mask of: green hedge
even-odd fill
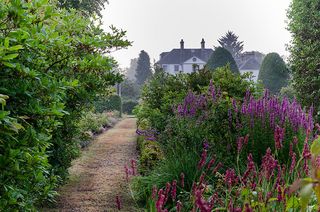
[[[136,101],[131,100],[127,101],[124,101],[122,105],[122,112],[127,114],[131,114],[129,115],[133,114],[133,109],[136,108],[134,107],[138,105],[138,102]]]
[[[121,97],[120,97],[117,95],[113,95],[105,98],[102,98],[95,102],[95,108],[98,113],[101,113],[105,111],[120,111],[121,109]]]

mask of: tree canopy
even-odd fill
[[[238,59],[240,56],[243,50],[243,41],[238,41],[238,37],[239,38],[234,32],[230,31],[229,30],[226,34],[219,39],[218,40],[218,41],[221,46],[222,47],[228,50],[232,55],[234,59]]]
[[[238,74],[240,73],[237,65],[234,59],[229,51],[221,47],[217,47],[212,54],[207,63],[207,68],[214,70],[220,67],[223,67],[227,65],[230,65],[230,68],[233,73],[237,73]]]
[[[83,11],[89,16],[95,13],[96,14],[101,17],[102,16],[101,11],[104,7],[105,4],[108,3],[108,0],[58,0],[58,5],[61,7],[69,9],[73,8],[78,10],[82,10]]]
[[[278,53],[270,53],[268,54],[267,54],[263,61],[259,72],[258,79],[259,80],[261,80],[265,88],[267,88],[271,93],[276,94],[280,92],[281,88],[287,86],[289,78],[290,78],[289,71],[285,63]]]
[[[292,35],[292,42],[289,48],[291,55],[289,60],[290,62],[290,67],[293,77],[293,85],[297,93],[297,97],[304,106],[314,106],[314,113],[318,115],[318,120],[320,120],[320,67],[320,19],[319,10],[320,0],[293,0],[290,7],[288,14],[289,23],[288,28]]]
[[[150,58],[148,54],[148,53],[143,50],[142,50],[139,55],[139,57],[137,63],[136,73],[135,77],[136,77],[137,84],[141,85],[144,84],[145,81],[152,76],[151,66],[150,62]]]

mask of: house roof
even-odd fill
[[[243,63],[239,69],[242,70],[259,70],[261,65],[255,58],[251,58],[247,60],[247,61]]]
[[[206,62],[208,61],[213,51],[212,49],[206,49],[208,48],[202,49],[183,49],[179,48],[181,49],[173,49],[172,51],[168,52],[164,52],[159,55],[161,55],[161,59],[156,63],[161,64],[181,64],[187,60],[193,57],[196,57]]]

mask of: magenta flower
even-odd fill
[[[205,164],[207,157],[207,150],[204,149],[201,155],[201,158],[198,164],[198,169],[201,169]]]
[[[291,158],[292,156],[292,161],[290,167],[289,173],[292,174],[296,165],[296,155],[293,151]]]
[[[120,197],[118,196],[116,196],[116,201],[117,209],[120,210],[121,210],[121,204]]]
[[[177,186],[177,182],[175,179],[172,183],[171,196],[174,201],[176,198]]]
[[[176,208],[177,208],[177,212],[181,212],[182,208],[182,203],[179,201],[177,201]]]

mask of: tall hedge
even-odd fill
[[[55,188],[58,182],[65,177],[72,160],[77,154],[78,148],[76,137],[79,132],[77,125],[78,120],[82,113],[90,106],[92,101],[97,95],[105,93],[110,86],[121,80],[121,76],[112,71],[115,62],[112,58],[104,55],[114,49],[130,45],[130,43],[124,39],[125,33],[112,27],[111,33],[104,32],[97,21],[83,16],[75,10],[58,9],[53,1],[43,0],[22,1],[10,0],[0,0],[0,162],[0,211],[36,211],[36,206],[45,200],[52,200],[55,194]]]
[[[274,94],[276,94],[280,92],[281,88],[287,86],[289,78],[290,78],[289,71],[285,63],[278,53],[270,53],[268,54],[267,54],[263,61],[259,72],[258,79],[259,80],[261,80],[265,88],[269,90]]]
[[[320,121],[320,44],[320,15],[319,11],[320,5],[320,0],[293,0],[290,7],[288,14],[289,23],[288,28],[292,35],[292,42],[289,49],[291,54],[290,59],[290,69],[292,70],[293,80],[293,85],[297,93],[299,101],[305,106],[309,107],[313,104],[315,114],[318,114],[318,121]]]
[[[231,71],[234,73],[240,74],[238,67],[231,53],[227,50],[222,47],[217,47],[212,54],[207,63],[207,68],[213,70],[215,70],[220,67],[223,67],[229,64]]]

